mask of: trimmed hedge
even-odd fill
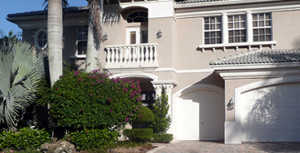
[[[168,143],[173,140],[173,134],[154,134],[152,135],[153,139],[152,142],[161,143]]]
[[[11,131],[5,132],[7,131],[2,131],[0,134],[0,150],[6,149],[21,150],[31,150],[39,148],[41,145],[47,142],[50,142],[50,139],[51,135],[43,129],[41,130],[35,129],[31,129],[28,127],[24,127],[26,128],[23,128],[18,131]]]
[[[77,150],[91,150],[103,147],[104,146],[109,146],[117,143],[118,139],[118,138],[120,135],[118,131],[110,131],[106,129],[102,130],[94,129],[90,129],[92,130],[85,129],[85,130],[74,132],[73,132],[69,134],[67,139],[73,144],[75,145]]]
[[[152,111],[147,107],[145,106],[141,106],[141,108],[137,110],[136,118],[133,118],[132,120],[132,124],[133,128],[148,128],[148,124],[151,124],[152,123],[154,119],[154,115]]]
[[[143,142],[151,141],[151,138],[153,134],[153,130],[149,128],[145,128],[147,129],[125,129],[123,132],[125,136],[129,138],[130,141]]]

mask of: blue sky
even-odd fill
[[[18,26],[6,20],[7,14],[10,14],[24,12],[32,11],[43,10],[44,8],[43,4],[42,6],[44,0],[0,0],[0,29],[2,29],[6,35],[7,35],[10,30],[13,30],[14,33],[17,33],[22,31]],[[69,6],[86,6],[87,4],[86,0],[69,0]]]

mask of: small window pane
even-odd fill
[[[211,23],[215,23],[215,18],[211,18]]]
[[[228,18],[228,22],[232,22],[233,20],[232,16],[229,16]]]
[[[271,26],[271,21],[266,21],[266,26]]]
[[[253,14],[253,20],[257,20],[258,18],[257,19],[257,14]]]
[[[216,44],[215,39],[211,39],[211,44]]]
[[[271,41],[271,35],[267,35],[266,37],[266,41]]]
[[[240,37],[235,37],[235,42],[241,42]]]
[[[264,21],[259,21],[259,26],[261,26],[259,27],[264,26]]]
[[[215,37],[215,33],[213,31],[211,34],[211,37]]]
[[[254,41],[257,42],[258,42],[258,36],[254,36]]]
[[[241,21],[245,21],[246,16],[245,15],[241,15]]]
[[[264,29],[259,29],[259,34],[264,34]]]
[[[205,39],[205,44],[210,44],[209,41],[209,39]]]
[[[233,31],[229,31],[229,36],[233,36]]]
[[[259,20],[264,20],[264,14],[259,14]]]
[[[216,22],[221,22],[221,17],[216,17]]]
[[[246,34],[245,30],[241,30],[240,32],[242,33],[239,34],[245,36],[245,32]]]
[[[232,40],[235,40],[231,37],[229,37],[229,43],[234,43],[234,41]]]
[[[266,34],[269,35],[267,34],[271,34],[271,29],[269,28],[266,29]]]
[[[217,37],[221,38],[221,32],[219,30],[217,33]]]
[[[209,30],[209,24],[205,24],[205,30]]]
[[[228,28],[231,28],[229,29],[233,28],[233,23],[229,23],[228,26]]]
[[[253,21],[253,27],[257,27],[257,21]]]
[[[217,44],[220,44],[221,42],[221,38],[217,38]]]
[[[240,33],[239,29],[238,31],[237,29],[235,32],[235,35],[239,35]]]
[[[218,23],[216,29],[221,29],[221,25],[219,24]]]
[[[266,13],[265,16],[266,19],[271,19],[271,14],[270,13]]]
[[[254,35],[257,35],[258,33],[258,29],[254,29],[253,32]]]
[[[234,16],[234,21],[239,21],[239,16],[235,15],[237,16]]]
[[[209,35],[209,32],[205,32],[205,38],[211,37]]]
[[[238,22],[234,24],[234,28],[239,28],[239,23]]]
[[[209,18],[204,18],[204,22],[206,23],[209,23]]]
[[[263,35],[262,34],[259,38],[260,41],[265,41],[265,36]]]
[[[213,24],[211,24],[211,30],[215,30],[215,25]]]
[[[246,27],[245,22],[242,22],[241,24],[241,28],[245,28]]]

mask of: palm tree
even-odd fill
[[[45,0],[46,3],[48,1],[48,19],[47,23],[48,39],[49,60],[50,81],[52,86],[54,85],[55,81],[59,79],[59,76],[61,76],[63,72],[62,69],[63,65],[62,54],[62,38],[63,33],[62,16],[62,0],[49,0]]]
[[[88,38],[87,49],[86,64],[87,62],[85,71],[88,72],[98,68],[97,61],[97,57],[99,56],[100,46],[101,42],[103,42],[102,31],[102,26],[103,6],[103,0],[87,0],[87,1],[89,5],[89,19]]]

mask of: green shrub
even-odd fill
[[[154,134],[152,135],[153,139],[152,142],[161,143],[168,143],[173,140],[173,134]]]
[[[125,129],[123,132],[126,137],[128,137],[128,138],[130,141],[143,142],[151,141],[152,133],[153,135],[153,130],[149,128],[144,128],[146,129]]]
[[[65,74],[55,83],[51,90],[51,107],[50,112],[58,126],[64,127],[70,131],[81,130],[85,128],[88,129],[102,129],[118,128],[125,125],[129,121],[136,116],[136,111],[141,104],[141,99],[139,82],[128,79],[122,79],[118,78],[114,79],[109,79],[109,74],[100,70],[94,70],[93,72],[89,73],[77,71],[72,71],[71,73]]]
[[[153,122],[154,118],[154,114],[153,113],[148,107],[143,106],[137,111],[136,118],[132,119],[132,124],[133,128],[147,128],[148,124],[151,124],[149,123]]]
[[[14,132],[15,131],[7,131],[9,132],[2,131],[2,133],[0,135],[0,150],[7,149],[21,150],[25,150],[30,149],[30,150],[39,148],[43,143],[50,142],[50,134],[43,129],[44,130],[32,129],[31,129],[28,127],[24,128],[23,128],[18,131]]]
[[[169,128],[171,123],[171,119],[169,114],[168,116],[169,107],[168,102],[168,97],[164,94],[162,94],[155,102],[153,108],[154,117],[154,121],[148,126],[153,129],[154,133],[165,133]]]
[[[109,146],[117,143],[118,138],[120,135],[118,131],[110,131],[106,129],[102,130],[94,129],[88,130],[86,129],[84,130],[70,133],[68,137],[68,139],[71,143],[75,145],[77,150],[92,150],[103,147],[104,146]]]

